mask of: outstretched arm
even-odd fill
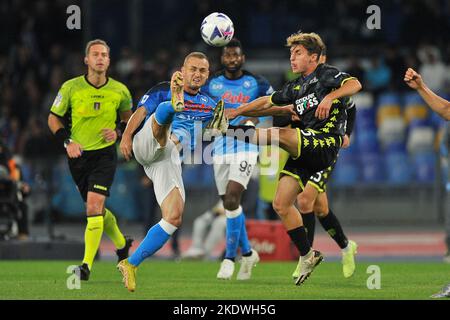
[[[420,95],[430,107],[434,111],[440,115],[443,119],[450,120],[450,102],[434,93],[425,83],[422,78],[421,75],[411,68],[408,68],[404,76],[404,80],[408,86],[417,91]]]
[[[265,116],[269,115],[267,110],[273,105],[270,101],[270,96],[264,96],[259,98],[247,104],[244,104],[239,107],[235,109],[229,109],[225,110],[225,114],[228,119],[233,119],[239,116],[245,116],[254,117]]]
[[[295,111],[294,110],[293,105],[289,105],[285,106],[272,106],[268,108],[260,110],[253,111],[249,111],[244,114],[242,114],[243,116],[254,117],[274,116],[278,116],[295,115]]]

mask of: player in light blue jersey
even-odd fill
[[[164,245],[181,224],[185,198],[185,193],[181,173],[181,161],[176,145],[180,142],[187,143],[192,150],[195,146],[194,123],[199,120],[204,128],[213,117],[213,112],[216,107],[215,101],[205,94],[201,93],[200,89],[205,83],[209,75],[209,63],[207,58],[202,52],[192,52],[185,59],[181,72],[175,72],[170,83],[161,83],[150,90],[140,101],[137,109],[131,117],[123,134],[120,148],[127,161],[134,155],[135,159],[143,166],[147,175],[153,182],[156,197],[162,212],[162,218],[160,222],[152,227],[135,252],[127,259],[121,261],[118,266],[124,278],[125,285],[130,292],[134,291],[136,286],[135,276],[137,268],[144,259],[151,256]]]
[[[250,144],[228,137],[219,136],[214,140],[214,168],[215,180],[218,192],[222,199],[227,219],[226,238],[226,252],[217,275],[218,279],[231,279],[234,272],[236,255],[239,247],[243,256],[240,269],[237,275],[238,280],[250,280],[252,269],[259,260],[259,254],[250,246],[245,225],[245,215],[240,204],[242,195],[248,184],[257,161],[258,151],[256,144]],[[236,108],[243,104],[254,100],[259,97],[272,94],[273,90],[267,80],[242,69],[245,59],[240,41],[233,38],[222,50],[221,61],[224,69],[210,78],[202,91],[217,99],[223,99],[225,109]],[[231,125],[245,124],[249,118],[239,116],[231,121]]]

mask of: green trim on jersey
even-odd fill
[[[101,135],[102,128],[116,129],[117,111],[122,112],[131,110],[132,106],[132,99],[129,91],[125,85],[109,77],[103,86],[97,88],[90,84],[84,76],[80,76],[65,82],[60,89],[50,111],[56,115],[62,117],[70,110],[72,123],[71,130],[71,139],[80,144],[84,150],[100,150],[113,144],[116,142],[106,142]]]

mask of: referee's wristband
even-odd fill
[[[60,128],[55,132],[55,136],[58,142],[62,144],[63,145],[68,139],[69,141],[70,136],[69,132],[64,128]]]

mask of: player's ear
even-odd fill
[[[313,56],[314,62],[319,62],[320,56],[316,53],[314,53]]]
[[[86,57],[85,56],[84,61],[85,65],[88,65],[88,58]]]

